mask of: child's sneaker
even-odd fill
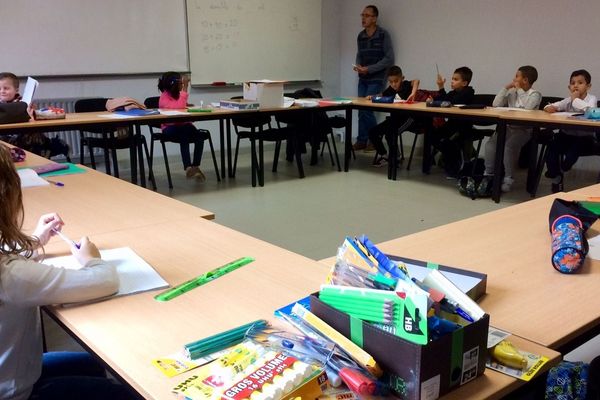
[[[190,178],[194,176],[198,168],[196,167],[190,166],[185,169],[186,178]]]
[[[201,182],[205,182],[206,180],[206,178],[202,171],[201,171],[199,167],[195,167],[196,169],[194,176],[195,177],[197,181]]]
[[[388,164],[388,160],[386,156],[382,156],[378,158],[377,158],[372,165],[374,167],[379,168],[387,165]]]
[[[504,177],[501,187],[501,191],[505,193],[510,191],[513,183],[514,183],[514,179],[512,177],[506,176],[508,177]]]

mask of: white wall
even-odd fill
[[[396,55],[396,63],[402,67],[408,79],[420,79],[422,88],[435,89],[435,62],[439,65],[441,73],[448,78],[456,67],[467,65],[474,71],[472,84],[478,93],[495,93],[514,76],[516,70],[520,65],[531,64],[538,69],[539,79],[536,85],[543,95],[554,96],[565,96],[570,73],[575,69],[586,68],[592,75],[592,82],[600,83],[600,60],[594,45],[594,39],[597,35],[597,23],[600,12],[600,2],[592,0],[581,0],[576,3],[557,0],[505,0],[501,1],[483,0],[379,0],[373,2],[380,10],[379,24],[391,33]],[[339,17],[345,32],[341,38],[341,88],[343,93],[355,93],[356,77],[351,68],[356,50],[356,34],[361,30],[359,14],[368,1],[346,0],[340,10]]]
[[[422,88],[435,89],[435,62],[439,65],[441,72],[449,77],[455,67],[467,65],[474,70],[473,85],[478,93],[494,93],[512,78],[518,65],[531,64],[538,68],[540,78],[536,85],[543,94],[565,96],[569,74],[573,69],[584,68],[591,72],[593,83],[600,79],[600,58],[594,48],[596,16],[600,14],[600,3],[592,0],[579,0],[576,7],[571,3],[554,0],[503,1],[481,0],[377,0],[372,2],[380,9],[379,24],[391,33],[396,55],[396,63],[402,67],[408,79],[420,78]],[[322,92],[327,96],[356,95],[357,77],[351,66],[355,59],[356,47],[356,36],[361,29],[359,15],[369,0],[322,0]],[[158,94],[156,87],[157,76],[119,77],[42,80],[38,97],[129,96],[141,99]],[[241,88],[214,89],[205,88],[191,90],[191,102],[213,101],[241,94]],[[201,123],[216,135],[218,127],[216,123]]]

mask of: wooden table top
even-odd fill
[[[83,166],[85,173],[52,177],[52,180],[64,183],[62,187],[52,185],[22,189],[25,212],[24,229],[28,231],[34,229],[40,215],[51,212],[56,212],[65,220],[64,232],[74,239],[87,235],[109,232],[170,221],[174,224],[181,220],[200,218],[214,219],[213,213],[113,177]]]
[[[151,359],[169,355],[180,350],[184,344],[218,333],[260,318],[272,319],[274,310],[317,291],[324,280],[329,269],[317,262],[217,224],[198,218],[173,223],[169,222],[90,236],[101,249],[129,246],[150,264],[173,286],[243,256],[255,257],[255,261],[216,280],[167,302],[158,302],[153,298],[158,292],[148,292],[78,307],[49,309],[58,320],[147,399],[173,399],[170,389],[194,372],[168,379],[151,364]],[[68,250],[65,243],[55,243],[47,246],[47,255],[64,255]]]
[[[550,260],[551,254],[548,216],[553,199],[557,197],[572,200],[583,200],[586,196],[580,193],[559,193],[420,232],[377,244],[380,249],[389,254],[451,266],[487,274],[487,292],[478,303],[490,316],[490,324],[549,348],[556,349],[581,335],[590,328],[600,325],[600,297],[596,294],[600,283],[600,262],[588,257],[582,269],[577,274],[567,275],[555,271]],[[600,223],[596,223],[588,233],[589,238],[600,232]],[[336,258],[332,257],[321,261],[330,266]]]

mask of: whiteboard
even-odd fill
[[[149,73],[171,70],[187,71],[189,67],[187,47],[187,32],[185,24],[185,0],[100,0],[0,0],[2,19],[0,30],[2,41],[1,70],[12,72],[19,76]]]
[[[187,0],[187,8],[190,66],[193,84],[208,84],[219,81],[233,83],[256,79],[270,79],[296,81],[309,80],[319,80],[321,76],[321,0]]]

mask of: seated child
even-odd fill
[[[128,389],[108,379],[103,366],[87,353],[58,352],[42,353],[43,333],[40,323],[40,306],[86,301],[106,297],[119,291],[119,278],[115,267],[102,259],[98,249],[87,237],[83,237],[78,245],[72,244],[69,249],[82,268],[72,269],[38,263],[44,253],[43,248],[57,232],[62,230],[64,223],[57,213],[43,214],[31,236],[22,230],[24,208],[20,180],[7,148],[0,144],[0,201],[2,208],[0,215],[0,336],[0,399],[51,399],[55,398],[118,399],[131,399]]]
[[[406,117],[401,117],[393,113],[392,115],[384,121],[372,128],[369,132],[369,140],[374,146],[376,151],[379,156],[374,162],[373,166],[380,167],[387,164],[387,152],[382,139],[385,135],[388,147],[393,139],[392,132],[400,127],[406,119]],[[397,66],[392,66],[387,70],[388,88],[380,95],[398,97],[403,100],[412,101],[418,89],[419,84],[419,80],[415,80],[409,81],[405,80],[401,68]],[[373,96],[367,96],[367,99],[371,99]]]
[[[444,164],[444,168],[449,177],[457,177],[462,165],[463,161],[471,158],[471,152],[467,149],[472,149],[471,128],[472,124],[468,121],[452,119],[434,118],[433,121],[428,121],[426,134],[430,135],[432,146],[437,149],[442,153]],[[444,86],[446,82],[445,78],[438,74],[436,83],[439,89],[435,101],[447,101],[453,104],[471,104],[475,93],[473,88],[469,85],[473,74],[470,68],[464,66],[456,69],[453,73],[450,86],[452,90],[446,93]],[[428,101],[434,100],[431,97]]]
[[[31,117],[31,108],[27,107],[26,103],[21,102],[21,98],[19,91],[19,81],[17,76],[9,72],[0,72],[0,104],[13,103],[21,103],[22,107],[11,107],[3,108],[2,119],[0,123],[6,123],[27,122]]]
[[[531,87],[538,78],[537,70],[532,66],[520,66],[517,71],[514,79],[499,91],[493,102],[493,107],[506,107],[521,108],[531,110],[538,109],[542,98],[541,93]],[[532,129],[521,126],[511,125],[507,125],[506,130],[506,139],[503,163],[504,167],[504,176],[501,188],[503,192],[509,192],[514,181],[514,171],[517,165],[519,153],[524,144],[531,138],[531,133]],[[494,173],[502,173],[502,171],[494,171],[497,138],[497,134],[494,134],[485,145],[485,169],[484,178],[485,182],[480,183],[480,187],[491,187],[490,182]]]
[[[11,123],[26,122],[33,118],[33,107],[21,101],[21,97],[19,93],[19,80],[15,74],[8,72],[2,72],[0,75],[0,123]],[[61,154],[65,155],[69,161],[69,147],[64,141],[57,137],[50,139],[41,132],[32,132],[25,134],[18,134],[12,135],[4,139],[13,145],[47,158]]]
[[[546,158],[547,171],[545,175],[552,180],[552,192],[555,193],[563,190],[563,172],[569,171],[575,163],[580,155],[585,155],[587,150],[592,148],[597,141],[594,131],[582,130],[560,130],[548,145],[548,152]],[[569,87],[570,96],[560,101],[545,106],[543,110],[549,113],[559,112],[583,112],[588,108],[597,106],[597,97],[588,93],[591,86],[591,76],[589,72],[585,70],[577,70],[571,73]]]
[[[188,178],[194,177],[202,182],[206,180],[205,176],[199,167],[203,153],[204,139],[200,133],[191,122],[185,122],[183,123],[170,123],[161,125],[163,135],[169,140],[180,144],[180,149],[182,160],[186,174]],[[158,82],[158,88],[161,92],[159,100],[159,108],[170,109],[182,109],[187,107],[188,95],[189,77],[183,77],[177,72],[165,72]],[[190,156],[190,143],[194,142],[194,148],[193,161]]]

